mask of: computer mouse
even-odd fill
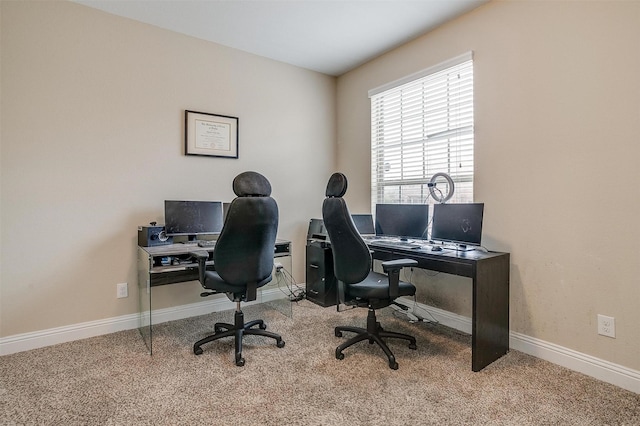
[[[442,251],[442,248],[439,246],[433,246],[431,249],[431,251]]]

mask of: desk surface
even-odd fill
[[[389,239],[379,242],[374,239],[365,240],[365,242],[374,254],[374,258],[380,260],[389,260],[401,257],[417,260],[420,268],[462,276],[473,278],[475,265],[498,258],[509,260],[509,253],[491,251],[475,250],[462,251],[453,249],[445,248],[441,251],[431,251],[432,245],[426,242],[422,243],[414,243],[419,248],[410,248],[403,246],[403,242],[398,241],[398,246],[391,243],[395,240]],[[330,241],[322,238],[307,240],[312,243],[317,242],[327,247],[331,247]]]
[[[418,260],[421,268],[473,278],[474,274],[474,267],[478,262],[487,261],[492,259],[507,256],[508,258],[508,253],[499,252],[474,250],[466,251],[459,251],[452,249],[444,249],[441,251],[432,251],[430,247],[408,248],[400,246],[394,247],[387,244],[379,245],[374,242],[367,242],[368,246],[374,253],[375,258],[383,260],[388,260],[392,258],[404,257],[412,259]]]
[[[486,258],[501,254],[501,252],[488,251],[482,248],[475,248],[471,247],[466,250],[460,250],[444,245],[418,241],[411,241],[407,242],[391,239],[363,239],[368,246],[382,249],[386,248],[406,252],[415,252],[423,254],[431,254],[439,256],[444,256],[450,258],[455,258],[475,260]],[[438,247],[442,250],[432,250],[433,247]],[[415,246],[409,248],[407,245]]]
[[[194,242],[195,243],[182,243],[162,245],[147,247],[140,246],[140,248],[152,256],[169,256],[186,254],[195,250],[201,250],[214,251],[215,245],[203,247],[198,246],[198,244]],[[276,246],[287,244],[291,243],[287,240],[276,239]]]
[[[195,250],[202,250],[213,251],[215,246],[200,247],[195,243],[187,244],[179,243],[177,244],[161,245],[157,246],[147,247],[139,247],[143,250],[146,251],[149,255],[154,256],[168,256],[184,254],[188,253]]]

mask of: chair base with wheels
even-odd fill
[[[398,370],[398,365],[393,354],[385,342],[382,338],[395,338],[408,340],[410,349],[417,349],[416,340],[413,336],[406,334],[388,331],[385,331],[377,320],[374,308],[369,308],[367,319],[367,328],[365,329],[356,327],[344,326],[335,327],[335,337],[342,337],[342,332],[352,332],[357,334],[344,343],[338,346],[335,353],[337,359],[342,360],[344,357],[343,350],[363,340],[368,340],[370,344],[376,343],[384,352],[387,356],[390,369]]]
[[[242,366],[246,363],[242,355],[242,340],[244,335],[256,335],[268,337],[275,339],[278,348],[284,347],[285,343],[280,335],[266,331],[267,326],[262,319],[254,320],[247,323],[244,322],[244,314],[240,308],[240,302],[236,301],[237,305],[234,317],[234,324],[224,323],[216,323],[214,326],[215,333],[198,341],[194,344],[193,351],[195,355],[199,355],[203,353],[201,345],[223,338],[233,336],[235,337],[235,365]],[[252,328],[258,325],[258,328]]]

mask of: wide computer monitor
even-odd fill
[[[362,235],[375,235],[375,228],[373,220],[373,216],[370,214],[352,214],[352,217],[357,230]]]
[[[432,227],[431,239],[446,242],[454,243],[464,248],[468,245],[478,246],[481,244],[484,203],[454,203],[452,204],[435,204],[434,207]]]
[[[399,237],[404,240],[409,238],[422,239],[427,238],[427,230],[429,222],[428,212],[429,208],[429,204],[376,204],[375,227],[376,235],[381,236],[386,236]]]
[[[165,200],[165,231],[168,236],[187,236],[190,241],[196,240],[199,235],[218,234],[221,232],[223,224],[223,211],[222,202],[214,201],[189,201]]]

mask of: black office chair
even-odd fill
[[[243,172],[233,180],[233,190],[237,196],[229,206],[225,222],[214,249],[213,256],[215,271],[206,271],[207,252],[194,250],[193,255],[197,256],[199,267],[199,280],[204,288],[212,291],[201,293],[202,297],[218,293],[226,293],[229,299],[236,302],[234,324],[218,323],[214,325],[214,334],[200,340],[194,344],[193,350],[196,355],[202,354],[202,345],[228,336],[235,336],[235,362],[237,366],[243,366],[245,361],[242,355],[242,340],[244,335],[256,335],[269,337],[276,340],[277,347],[282,348],[285,344],[280,335],[266,331],[267,327],[263,320],[255,320],[245,323],[240,303],[257,300],[257,289],[269,283],[272,279],[274,249],[278,224],[278,208],[274,199],[270,197],[271,185],[265,177],[255,172]]]
[[[393,354],[382,338],[397,338],[409,341],[409,348],[417,349],[415,337],[405,334],[385,331],[377,320],[375,310],[389,306],[399,296],[413,296],[417,289],[411,284],[399,280],[400,271],[403,267],[417,265],[416,260],[402,259],[382,262],[382,269],[388,275],[372,272],[372,257],[369,249],[357,231],[343,197],[347,189],[347,178],[341,173],[334,173],[329,180],[326,190],[326,197],[323,203],[322,211],[324,224],[330,240],[333,256],[334,275],[338,281],[338,295],[340,303],[360,307],[368,307],[367,329],[339,325],[335,330],[335,335],[340,338],[345,331],[357,333],[355,337],[338,346],[335,353],[337,359],[342,360],[344,357],[343,350],[362,340],[368,340],[370,344],[377,343],[387,355],[390,369],[397,369],[398,365]]]

